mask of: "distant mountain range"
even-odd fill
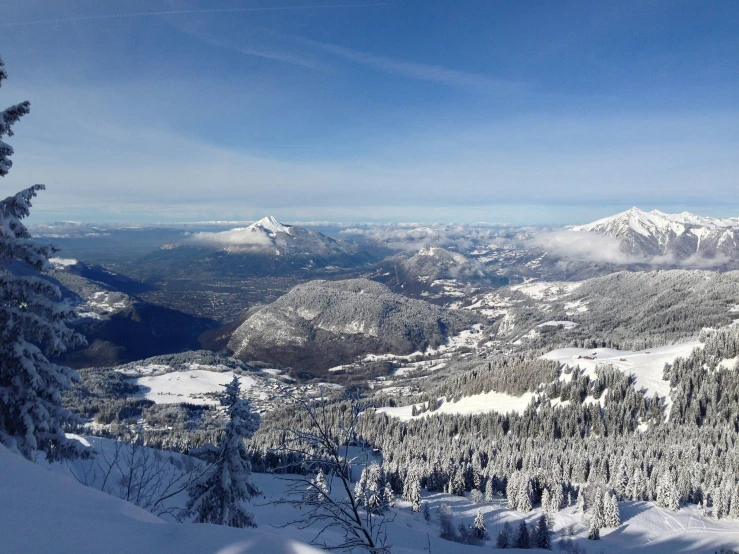
[[[668,214],[655,210],[647,212],[634,207],[624,212],[584,225],[572,227],[571,230],[577,232],[590,232],[619,239],[621,252],[633,258],[635,262],[641,261],[661,263],[667,265],[695,262],[698,266],[703,262],[713,261],[715,265],[739,261],[739,218],[727,218],[723,219],[699,216],[686,212],[678,214]]]

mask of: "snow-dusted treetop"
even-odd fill
[[[27,100],[18,104],[11,106],[0,113],[0,176],[5,176],[12,166],[12,162],[9,158],[14,152],[11,146],[1,140],[5,136],[13,136],[12,125],[16,123],[22,116],[30,113],[30,104]],[[4,68],[4,63],[0,57],[0,86],[2,85],[2,81],[7,78],[7,73]]]

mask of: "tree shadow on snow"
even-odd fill
[[[639,501],[633,502],[623,502],[619,503],[622,525],[631,519],[646,511],[650,507],[647,502]]]

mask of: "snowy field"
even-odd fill
[[[607,348],[586,349],[578,348],[566,348],[554,350],[544,355],[545,359],[555,360],[572,367],[579,366],[589,376],[595,376],[595,371],[598,366],[609,365],[624,372],[633,374],[636,380],[636,389],[645,388],[649,396],[656,394],[664,400],[669,414],[669,408],[671,404],[669,381],[663,381],[663,370],[665,363],[671,363],[680,357],[688,357],[694,348],[703,348],[703,343],[696,341],[692,341],[640,351],[625,351]],[[571,374],[563,374],[561,379],[571,379]]]
[[[534,393],[528,392],[520,396],[513,396],[508,394],[493,391],[465,397],[454,403],[445,399],[441,406],[433,412],[425,412],[415,417],[425,417],[430,415],[439,414],[472,415],[494,412],[503,414],[511,412],[522,414],[535,396]],[[384,407],[376,409],[378,413],[383,413],[405,420],[413,419],[412,412],[412,405],[399,407]]]
[[[256,529],[235,529],[210,525],[168,522],[139,507],[79,483],[65,473],[65,467],[54,463],[52,471],[30,462],[0,446],[0,497],[6,500],[0,504],[0,551],[16,554],[45,554],[52,551],[78,554],[164,552],[187,554],[312,554],[324,551],[307,545],[318,529],[279,528],[286,523],[300,518],[302,509],[279,501],[284,498],[286,482],[274,475],[253,474],[253,481],[262,493],[248,505],[260,526]],[[695,507],[682,508],[679,512],[669,512],[646,502],[621,502],[622,525],[615,529],[603,529],[598,543],[585,539],[587,527],[582,515],[567,507],[554,516],[554,551],[558,551],[566,529],[573,534],[565,539],[572,540],[583,552],[613,554],[621,552],[644,552],[658,554],[691,553],[712,553],[723,547],[739,549],[739,521],[732,519],[717,521],[701,517]],[[483,513],[487,530],[493,538],[507,521],[514,529],[523,518],[530,523],[540,516],[539,509],[524,514],[508,509],[500,498],[492,503],[476,504],[468,498],[439,493],[424,493],[423,498],[430,506],[430,521],[411,511],[408,502],[398,501],[388,515],[394,519],[387,527],[393,553],[408,554],[437,553],[457,554],[496,551],[492,539],[481,547],[457,544],[440,539],[437,508],[444,503],[450,507],[455,523],[471,524],[479,508]],[[330,532],[326,538],[340,538]],[[183,502],[183,496],[172,501]]]
[[[222,393],[224,385],[232,380],[234,373],[230,372],[216,372],[204,370],[192,370],[181,372],[167,373],[162,375],[148,376],[132,379],[132,382],[140,387],[139,395],[153,401],[158,404],[176,403],[209,404],[218,404],[217,395]],[[247,390],[256,384],[255,378],[246,376],[239,376],[242,390]]]

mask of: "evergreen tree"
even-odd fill
[[[731,498],[729,516],[735,518],[739,518],[739,483],[734,488],[733,494],[732,494]]]
[[[575,513],[579,513],[584,514],[586,509],[586,504],[584,492],[583,490],[579,490],[575,508]]]
[[[45,186],[35,185],[0,202],[0,443],[30,459],[35,451],[42,451],[50,461],[75,456],[81,451],[80,443],[65,438],[64,426],[79,421],[72,413],[61,407],[61,391],[71,388],[73,382],[80,381],[77,371],[49,362],[48,357],[57,356],[72,348],[84,344],[84,338],[65,325],[75,317],[73,310],[60,302],[61,293],[58,287],[34,274],[14,274],[13,269],[41,271],[49,268],[48,258],[58,250],[54,247],[34,244],[21,220],[30,214],[31,200]],[[30,103],[23,102],[0,111],[0,176],[5,176],[11,168],[12,147],[1,140],[4,136],[13,136],[12,126],[30,111]],[[0,58],[0,85],[7,76]]]
[[[323,502],[329,493],[328,485],[323,471],[319,469],[318,473],[311,483],[314,497],[317,502]]]
[[[489,536],[485,526],[484,518],[481,509],[478,509],[473,525],[473,533],[476,538],[480,540],[485,540],[489,539]]]
[[[440,526],[440,537],[449,540],[454,540],[458,537],[453,523],[453,518],[451,510],[449,506],[443,503],[439,508],[438,511]]]
[[[413,463],[410,467],[406,476],[403,489],[403,500],[411,502],[413,512],[419,512],[421,509],[421,494],[420,469],[417,464]]]
[[[548,549],[552,549],[552,529],[550,521],[545,515],[541,515],[537,521],[535,529],[535,540],[532,545],[536,548]]]
[[[454,474],[451,484],[451,494],[459,496],[464,496],[465,490],[465,483],[464,472],[458,467]]]
[[[494,497],[493,484],[493,477],[488,477],[485,488],[485,497],[484,495],[485,502],[489,503],[493,501]]]
[[[590,511],[590,515],[593,526],[594,524],[599,529],[605,527],[604,506],[604,499],[602,491],[598,488],[596,488],[593,495],[593,502]]]
[[[251,470],[251,465],[244,444],[244,439],[251,438],[259,426],[260,420],[259,415],[252,412],[249,400],[240,398],[240,382],[235,374],[232,381],[225,386],[225,392],[220,401],[225,408],[229,419],[218,448],[219,454],[215,463],[201,478],[195,481],[189,491],[188,513],[195,517],[195,521],[237,527],[256,526],[253,515],[245,511],[242,503],[256,495],[258,491],[248,480]]]
[[[545,488],[542,492],[541,499],[541,505],[542,511],[546,513],[550,513],[550,495],[549,490]]]
[[[386,507],[393,507],[395,503],[395,499],[393,491],[390,482],[386,481],[384,485],[383,492],[383,502]]]
[[[12,126],[23,116],[30,113],[30,102],[26,101],[10,107],[4,110],[0,118],[0,176],[3,177],[8,173],[12,165],[10,157],[14,152],[12,147],[1,140],[5,136],[13,136]],[[0,87],[3,80],[7,79],[7,73],[4,68],[4,62],[0,57]]]
[[[526,524],[526,521],[522,519],[520,522],[518,531],[515,542],[515,548],[526,549],[531,548],[530,537],[528,528]]]
[[[496,542],[496,547],[500,549],[506,549],[510,548],[511,538],[511,533],[512,531],[509,523],[507,521],[501,530],[498,535]]]
[[[615,493],[608,493],[604,500],[604,519],[605,527],[617,527],[621,525],[620,513],[617,499]]]
[[[590,540],[599,540],[600,538],[599,528],[597,524],[593,518],[591,518],[587,538]]]
[[[393,504],[393,495],[382,467],[375,462],[363,469],[359,482],[356,483],[354,492],[357,503],[373,513],[377,515],[383,514]]]
[[[550,503],[549,512],[553,514],[559,511],[564,501],[564,497],[562,488],[561,484],[554,484],[550,496]]]
[[[658,506],[675,511],[678,510],[680,500],[676,484],[670,472],[665,470],[660,477],[659,480],[656,493]]]

